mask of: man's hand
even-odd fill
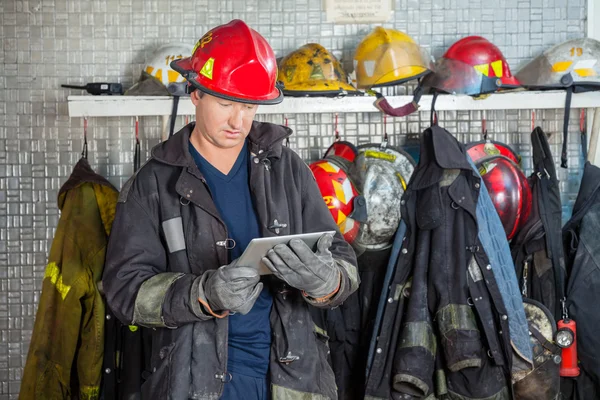
[[[222,266],[217,270],[204,272],[211,274],[204,284],[204,293],[213,312],[229,311],[241,314],[246,314],[251,310],[263,287],[257,269],[249,267],[237,266],[237,260],[234,261],[228,265]]]
[[[315,253],[300,239],[292,239],[288,245],[280,244],[273,247],[261,261],[279,278],[291,286],[304,291],[307,296],[317,300],[324,300],[335,294],[339,288],[341,275],[329,249],[333,241],[333,234],[324,234],[317,243],[317,252]]]

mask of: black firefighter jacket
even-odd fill
[[[142,387],[142,398],[147,399],[218,399],[228,378],[227,367],[228,318],[218,319],[204,313],[198,300],[205,297],[201,285],[204,272],[228,263],[228,233],[212,199],[202,176],[188,150],[189,136],[195,126],[192,122],[169,140],[153,148],[152,157],[124,187],[121,193],[109,246],[103,282],[109,306],[123,323],[152,328],[152,369]],[[335,399],[336,395],[334,376],[328,361],[328,348],[326,332],[314,324],[310,312],[311,307],[334,307],[342,303],[359,285],[354,252],[337,231],[331,250],[343,276],[339,292],[326,304],[312,303],[297,290],[275,280],[271,284],[274,304],[271,314],[272,340],[269,375],[272,399]],[[250,188],[263,237],[330,230],[337,230],[308,166],[292,151],[281,143],[292,131],[277,125],[255,122],[248,137],[251,155]]]
[[[600,336],[597,331],[600,324],[600,314],[597,309],[600,301],[600,168],[588,162],[585,166],[580,189],[573,210],[573,215],[563,228],[563,237],[567,262],[568,281],[566,297],[569,316],[576,322],[577,348],[581,375],[573,381],[566,377],[563,382],[565,387],[574,382],[575,392],[564,397],[580,400],[598,399],[600,395]]]
[[[389,290],[390,295],[385,306],[381,328],[376,339],[376,350],[366,384],[366,399],[413,399],[432,398],[501,400],[511,398],[511,348],[506,310],[487,256],[478,237],[476,209],[481,181],[467,161],[463,147],[446,131],[438,126],[433,126],[424,132],[421,138],[421,157],[402,200],[402,216],[406,226],[406,234]]]
[[[91,169],[86,159],[82,158],[74,168],[72,174],[59,191],[58,202],[61,214],[50,252],[42,286],[42,290],[27,360],[22,379],[20,393],[20,399],[72,399],[93,400],[99,397],[104,344],[105,306],[98,287],[102,275],[108,238],[115,213],[118,192],[109,182]]]

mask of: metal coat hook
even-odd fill
[[[384,134],[383,138],[384,142],[386,142],[388,141],[387,124],[387,115],[384,114],[383,119],[383,128]]]
[[[587,155],[588,155],[587,138],[587,126],[586,109],[582,107],[580,114],[580,139],[583,156],[584,160],[588,158]]]
[[[485,111],[484,111],[482,119],[482,132],[483,138],[486,142],[488,140],[487,123],[486,117],[485,115]]]
[[[139,128],[139,119],[137,115],[135,118],[135,140],[134,161],[134,172],[136,172],[140,167],[140,160],[141,156],[140,151]]]
[[[284,125],[287,129],[288,125],[288,118],[286,117],[284,117]],[[290,139],[289,141],[289,136],[287,136],[286,139],[285,146],[288,147],[289,147]]]
[[[338,127],[338,115],[336,112],[335,116],[334,131],[335,137],[335,141],[339,141],[340,139],[340,137]]]
[[[84,142],[82,151],[81,156],[86,159],[88,158],[88,152],[87,133],[88,121],[87,117],[84,117]]]

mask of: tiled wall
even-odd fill
[[[278,57],[308,42],[315,41],[330,49],[350,68],[354,46],[374,27],[369,25],[334,25],[326,23],[321,0],[18,0],[0,0],[0,400],[17,398],[35,315],[47,255],[59,216],[56,203],[58,189],[68,176],[81,151],[83,119],[68,117],[66,95],[80,93],[59,88],[61,83],[122,82],[127,88],[139,76],[145,60],[159,44],[175,41],[193,43],[209,28],[236,18],[244,19],[270,41]],[[405,31],[439,57],[449,45],[462,36],[479,34],[487,37],[502,49],[514,72],[521,63],[553,44],[585,35],[585,0],[396,0],[393,20],[385,25]],[[119,188],[132,171],[133,118],[91,118],[89,122],[90,160],[93,167]],[[283,123],[285,116],[296,133],[290,144],[307,160],[316,158],[333,139],[333,115],[280,115],[268,117],[270,121]],[[493,138],[513,143],[523,154],[526,168],[530,170],[529,148],[530,110],[505,112],[487,112],[488,130]],[[358,142],[380,141],[383,135],[381,116],[375,113],[355,114],[339,113],[339,131],[344,138]],[[443,112],[439,121],[462,140],[480,138],[482,112]],[[393,143],[405,143],[408,133],[413,136],[426,127],[429,117],[426,112],[404,119],[388,120],[387,131]],[[578,186],[578,135],[571,135],[571,170],[561,170],[564,199],[572,203]],[[551,110],[537,113],[537,120],[552,137],[554,154],[558,156],[563,112]],[[160,136],[161,117],[144,117],[140,123],[144,159]],[[572,110],[571,131],[577,132],[578,110]]]

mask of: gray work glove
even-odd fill
[[[339,288],[341,275],[329,249],[333,241],[333,234],[324,234],[318,241],[316,254],[302,240],[293,239],[287,244],[279,244],[273,247],[261,261],[280,279],[295,288],[302,290],[311,298],[318,299],[329,297]]]
[[[204,293],[213,312],[228,311],[246,315],[252,308],[256,300],[259,296],[263,288],[263,283],[259,282],[260,277],[256,268],[237,266],[237,260],[234,260],[232,263],[222,266],[215,271],[207,271],[206,273],[211,274],[204,283]]]

